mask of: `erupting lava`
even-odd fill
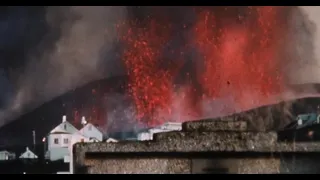
[[[162,52],[168,38],[167,34],[169,26],[161,26],[153,21],[151,20],[147,26],[147,27],[140,28],[136,26],[129,29],[128,34],[123,38],[126,40],[128,48],[124,55],[124,59],[130,81],[128,85],[133,99],[136,105],[137,117],[139,119],[147,119],[147,123],[157,123],[162,117],[159,116],[158,110],[162,110],[164,114],[170,114],[171,112],[170,105],[172,104],[172,100],[173,76],[171,69],[162,69],[161,65],[162,61]]]
[[[193,96],[203,97],[198,99],[199,102],[193,103],[193,109],[199,109],[206,105],[199,101],[205,99],[211,101],[228,97],[233,99],[232,109],[244,110],[269,103],[270,96],[281,93],[284,85],[284,79],[281,73],[282,69],[281,57],[283,43],[286,31],[284,26],[285,20],[281,15],[285,7],[220,7],[217,11],[202,9],[196,13],[197,17],[192,29],[193,36],[188,39],[189,43],[194,44],[199,55],[193,68],[197,68],[197,73],[191,76],[197,76],[201,88],[191,87],[184,84],[178,84],[174,81],[176,74],[179,70],[178,66],[166,63],[164,48],[169,41],[172,30],[169,22],[165,24],[151,17],[146,20],[148,25],[139,25],[132,23],[123,39],[126,45],[126,50],[123,57],[129,78],[129,92],[136,106],[137,118],[147,123],[158,124],[168,120],[173,120],[177,109],[173,106],[175,99],[180,99],[180,109],[178,113],[184,117],[193,118],[185,114],[190,114],[190,108],[186,107],[181,112],[181,107],[186,106],[185,102],[191,102],[187,99]],[[187,87],[188,91],[183,92],[174,87]],[[197,115],[204,117],[208,115],[201,111]],[[169,59],[170,63],[179,61],[174,59]],[[227,112],[220,112],[217,116]]]
[[[213,13],[207,12],[201,13],[195,28],[195,40],[202,55],[204,63],[204,68],[199,71],[199,80],[202,84],[205,97],[214,99],[229,96],[233,97],[236,104],[240,109],[248,109],[266,102],[271,95],[280,93],[283,83],[281,71],[281,63],[278,56],[284,50],[280,46],[279,40],[283,37],[283,29],[279,29],[279,24],[283,23],[278,13],[282,11],[282,7],[253,7],[245,12],[252,15],[248,17],[238,16],[238,23],[230,23],[228,19],[216,19]]]

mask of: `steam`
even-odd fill
[[[135,109],[131,102],[129,97],[125,95],[117,93],[109,93],[106,97],[106,98],[104,102],[105,108],[108,111],[105,111],[108,122],[104,125],[103,130],[107,130],[106,135],[108,132],[108,130],[112,130],[114,132],[123,132],[130,131],[144,127],[141,125],[139,126],[135,120]]]
[[[93,80],[107,77],[120,72],[111,53],[114,47],[117,35],[115,26],[119,21],[123,21],[126,16],[126,7],[114,7],[110,6],[106,7],[99,6],[95,7],[88,7],[83,6],[79,7],[49,7],[47,10],[46,19],[50,27],[50,29],[39,48],[41,55],[37,56],[31,53],[26,67],[19,78],[17,90],[12,102],[4,111],[0,112],[0,127],[23,112],[30,110],[51,99],[67,91],[80,86]],[[50,44],[49,39],[56,31],[60,32],[59,38],[54,42],[54,46],[48,48],[47,44]]]
[[[288,54],[290,59],[289,63],[287,67],[290,84],[320,83],[320,38],[319,29],[320,21],[317,17],[320,13],[318,13],[319,7],[313,6],[299,6],[292,11],[292,15],[290,19],[291,30],[289,34],[291,41],[291,46],[288,46],[289,51]],[[313,89],[309,87],[309,93],[318,93]]]

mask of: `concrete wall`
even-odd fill
[[[213,174],[211,173],[220,174],[287,174],[285,173],[294,174],[320,174],[320,153],[311,155],[305,154],[303,155],[299,154],[287,156],[278,154],[269,156],[256,156],[253,152],[252,156],[237,157],[233,156],[227,157],[203,158],[192,157],[188,158],[174,157],[152,157],[130,158],[110,158],[106,159],[102,158],[100,159],[90,158],[85,160],[85,164],[87,168],[84,173],[93,174]]]
[[[87,173],[92,174],[169,174],[181,174],[190,173],[190,161],[186,159],[176,159],[172,158],[168,159],[160,158],[141,158],[137,159],[119,159],[97,160],[87,160],[85,164],[93,165],[87,169]]]
[[[255,174],[262,173],[275,174],[280,173],[280,159],[278,158],[267,157],[255,158],[250,157],[244,158],[217,158],[213,159],[197,158],[189,159],[191,158],[182,158],[176,157],[166,158],[160,157],[162,158],[147,158],[143,158],[121,159],[118,158],[114,159],[111,158],[107,160],[99,159],[89,159],[84,163],[88,166],[87,173],[92,174],[205,174],[209,173],[236,174],[249,174],[253,173]]]

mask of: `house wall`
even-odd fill
[[[82,130],[81,128],[81,133],[85,135],[87,137],[91,138],[95,138],[100,141],[104,140],[103,139],[103,134],[94,126],[90,124],[86,125]]]
[[[0,153],[0,161],[9,160],[9,153],[5,151],[1,152]]]
[[[9,160],[14,160],[15,158],[15,153],[11,153],[7,151],[1,151],[0,154],[0,161]]]
[[[152,137],[152,134],[148,132],[142,132],[140,133],[139,133],[137,138],[138,138],[139,141],[151,140],[152,139],[151,135]]]
[[[69,147],[72,135],[70,134],[50,134],[48,138],[48,144],[49,158],[52,162],[53,161],[64,159],[64,156],[68,155],[68,147]]]

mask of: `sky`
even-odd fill
[[[16,7],[1,7],[0,12],[0,78],[0,107],[5,109],[5,107],[13,97],[15,88],[14,88],[16,79],[12,73],[14,71],[18,71],[19,68],[23,68],[27,61],[27,53],[39,42],[45,28],[43,22],[44,14],[43,16],[44,9],[40,8],[27,8],[15,6]]]

